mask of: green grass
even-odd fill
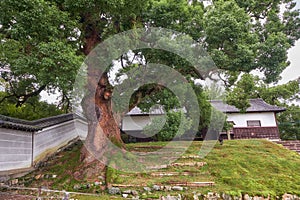
[[[75,184],[82,184],[82,183],[71,178],[71,176],[76,169],[76,167],[80,164],[79,162],[81,143],[76,145],[70,150],[61,152],[53,159],[47,162],[47,166],[39,168],[39,169],[28,175],[23,178],[24,182],[25,182],[24,186],[37,187],[43,186],[48,187],[52,189],[62,189],[72,191]],[[32,178],[38,175],[42,175],[44,176],[38,179]],[[51,177],[54,175],[58,176],[55,178]]]
[[[148,173],[128,173],[111,169],[110,176],[111,182],[121,184],[138,184],[151,186],[155,184],[167,185],[172,181],[195,182],[214,181],[216,186],[197,188],[192,188],[186,192],[191,194],[191,191],[206,192],[225,192],[229,194],[236,195],[247,193],[251,195],[272,195],[273,197],[288,193],[300,195],[300,155],[271,142],[264,140],[233,140],[224,142],[223,146],[217,143],[210,153],[204,159],[196,158],[179,158],[175,163],[194,162],[205,162],[208,164],[202,167],[192,166],[170,167],[158,170],[162,172],[194,172],[193,176],[185,176],[181,175],[160,177],[152,176]],[[59,154],[59,158],[53,159],[49,165],[41,169],[28,176],[34,176],[38,174],[54,174],[58,177],[54,179],[49,179],[41,178],[32,182],[28,182],[26,186],[39,186],[47,184],[51,188],[72,191],[75,184],[86,184],[87,182],[80,183],[73,179],[71,175],[79,164],[79,150],[81,146],[77,145],[70,151],[63,152]],[[143,152],[152,151],[157,151],[160,147],[164,147],[167,143],[163,142],[147,143],[127,144],[128,151],[139,151]],[[203,142],[194,142],[183,155],[198,155]],[[82,188],[76,192],[80,192],[101,193],[100,186],[88,188]],[[176,148],[168,150],[167,156],[171,156],[172,151],[176,152],[179,148],[183,146],[183,142],[176,142]],[[78,199],[89,199],[89,197],[82,197]],[[139,190],[138,187],[133,189]]]
[[[267,194],[276,195],[280,195],[286,192],[300,195],[300,156],[296,153],[285,149],[280,146],[265,140],[233,140],[229,141],[225,141],[223,145],[217,144],[209,154],[203,159],[180,159],[175,162],[194,161],[204,161],[208,164],[200,169],[193,167],[175,167],[162,170],[163,171],[184,171],[203,172],[199,176],[185,177],[165,177],[161,178],[157,177],[149,177],[149,180],[143,180],[149,182],[166,182],[170,179],[175,180],[179,179],[183,181],[213,181],[217,184],[212,188],[199,188],[198,191],[207,191],[237,193],[246,193],[254,195],[263,195]],[[203,142],[194,142],[185,153],[187,155],[197,155]],[[130,148],[134,148],[135,145],[142,146],[150,146],[159,145],[164,146],[164,143],[151,144],[146,143],[144,144],[129,144]],[[127,179],[127,183],[132,181]]]
[[[243,141],[226,141],[224,146],[217,145],[209,155],[204,159],[208,164],[208,169],[217,184],[215,190],[218,191],[239,191],[252,194],[264,194],[269,193],[275,195],[279,195],[287,192],[300,195],[300,157],[297,153],[290,151],[270,142],[262,140],[245,140]]]

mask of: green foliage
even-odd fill
[[[251,26],[250,16],[246,13],[244,9],[239,7],[235,1],[219,1],[215,2],[213,6],[209,6],[205,14],[204,19],[204,29],[207,37],[206,40],[207,46],[211,56],[214,61],[219,68],[231,71],[249,71],[254,68],[254,64],[255,52],[256,50],[255,45],[258,41],[256,35],[251,30]]]
[[[280,73],[290,64],[287,61],[287,51],[300,36],[297,31],[300,26],[299,15],[293,9],[294,5],[291,0],[285,1],[269,1],[261,4],[257,1],[250,1],[246,3],[236,0],[225,1],[221,0],[216,1],[212,1],[212,5],[205,7],[202,2],[194,1],[190,3],[186,1],[160,0],[150,1],[148,10],[143,17],[151,25],[160,27],[169,28],[191,35],[193,39],[200,41],[209,53],[218,68],[223,69],[227,77],[226,83],[231,85],[238,77],[241,72],[249,72],[257,68],[265,74],[265,82],[276,82],[279,78]],[[287,6],[284,18],[280,18],[279,9],[284,2]],[[158,57],[171,62],[175,57],[160,53]],[[188,66],[186,63],[179,65],[179,72]],[[155,55],[151,54],[150,60]]]
[[[277,81],[281,72],[288,66],[287,57],[287,51],[300,36],[299,29],[300,25],[299,12],[294,10],[295,4],[292,0],[265,0],[261,1],[243,0],[213,0],[211,5],[205,7],[202,1],[170,0],[125,0],[121,1],[101,0],[90,1],[86,0],[25,0],[7,0],[0,3],[0,60],[1,68],[10,69],[5,73],[0,74],[7,84],[7,91],[9,95],[14,96],[20,105],[43,90],[50,92],[58,91],[62,93],[62,101],[69,101],[69,94],[78,68],[83,60],[82,55],[87,55],[97,44],[116,33],[140,27],[153,26],[167,28],[187,34],[203,45],[213,59],[217,67],[224,70],[227,86],[232,85],[237,79],[241,72],[249,72],[257,68],[265,74],[264,81],[268,83]],[[139,50],[140,56],[147,63],[154,61],[165,64],[181,72],[190,82],[199,77],[193,70],[189,63],[167,52],[147,50]],[[125,68],[138,68],[138,64],[129,63]],[[286,7],[284,14],[280,13],[280,8],[283,3]]]
[[[23,119],[28,120],[34,120],[47,117],[63,114],[63,111],[59,110],[56,105],[50,104],[40,101],[38,96],[34,96],[36,97],[31,98],[25,103],[21,106],[20,107],[16,107],[16,103],[14,99],[6,99],[5,101],[0,104],[0,114],[7,116]],[[0,98],[1,98],[6,95],[4,92],[0,92]]]
[[[294,9],[295,3],[291,0],[283,1],[279,0],[273,1],[267,0],[261,1],[243,0],[229,0],[231,1],[215,0],[212,5],[208,7],[207,11],[204,15],[204,29],[207,34],[206,40],[210,54],[219,68],[229,70],[225,73],[228,75],[228,84],[231,84],[230,79],[236,80],[237,76],[231,73],[249,72],[254,69],[258,69],[264,73],[265,77],[265,82],[269,83],[278,81],[280,78],[280,73],[290,64],[287,60],[287,51],[300,36],[298,30],[300,26],[299,11]],[[286,5],[283,17],[279,14],[282,3]]]
[[[279,114],[277,119],[278,119],[279,122],[278,127],[279,125],[280,135],[281,139],[286,140],[300,140],[300,107],[296,105],[289,105],[291,106],[287,106],[287,110],[284,112]]]
[[[222,131],[226,131],[225,132],[229,131],[233,129],[233,123],[228,122],[227,120],[227,116],[225,114],[224,118],[225,116],[225,118],[224,122],[225,120],[224,125]]]
[[[152,90],[150,89],[156,89],[157,85],[158,84],[147,84],[140,88],[138,92],[142,93],[146,93],[141,96],[145,96],[141,102],[140,101],[139,106],[143,111],[148,112],[151,107],[156,105],[158,104],[163,106],[165,110],[169,111],[170,110],[180,106],[180,103],[178,99],[171,90],[167,88],[162,86],[158,86],[157,91],[149,94],[145,94],[150,91]],[[184,88],[182,88],[182,89],[184,93]]]
[[[184,0],[154,0],[150,2],[149,6],[144,14],[145,19],[150,22],[151,26],[158,27],[162,27],[178,31],[179,32],[183,32],[189,34],[193,39],[197,40],[199,37],[199,35],[203,29],[202,21],[204,12],[204,7],[201,2],[195,1],[191,4]]]
[[[258,79],[252,75],[250,74],[244,74],[239,81],[238,81],[233,89],[229,90],[227,97],[227,103],[233,105],[239,109],[240,109],[241,112],[246,112],[246,109],[250,106],[249,99],[254,96],[255,96],[256,89],[257,87],[256,86]]]
[[[1,73],[2,78],[9,84],[7,91],[8,95],[15,97],[19,105],[27,101],[27,99],[33,96],[39,95],[42,90],[47,90],[51,92],[58,90],[63,94],[67,95],[71,89],[78,68],[83,59],[77,52],[78,48],[77,42],[78,36],[75,30],[78,25],[76,21],[70,19],[70,14],[59,9],[55,3],[51,2],[37,0],[23,1],[15,1],[9,0],[0,2],[0,22],[1,26],[0,31],[0,61],[2,68],[9,69],[6,73]]]
[[[298,98],[298,94],[300,91],[299,84],[297,80],[289,82],[285,84],[273,86],[268,85],[264,83],[256,76],[249,74],[244,74],[238,82],[232,88],[228,89],[227,96],[227,101],[231,104],[244,111],[249,105],[248,99],[253,98],[260,98],[264,99],[268,103],[273,105],[277,105],[279,106],[286,102],[294,100]]]
[[[207,100],[211,100],[209,98],[209,94],[210,96],[211,92],[204,91],[202,87],[200,86],[194,85],[194,87],[193,87],[196,94],[200,112],[199,127],[198,126],[199,132],[199,136],[203,136],[202,133],[206,132],[207,128],[209,125],[211,121],[211,117],[212,109],[210,102]]]
[[[300,90],[298,81],[294,80],[282,85],[273,86],[269,86],[262,84],[260,84],[257,88],[257,92],[260,96],[262,98],[268,103],[274,105],[284,105],[285,107],[284,103],[298,99]]]
[[[245,112],[248,107],[250,106],[249,101],[250,98],[261,98],[269,104],[284,107],[286,108],[286,111],[279,113],[277,119],[279,124],[280,136],[283,139],[299,139],[300,130],[299,127],[300,114],[300,110],[299,106],[295,105],[290,105],[289,103],[299,98],[299,94],[300,90],[299,84],[297,80],[288,82],[288,83],[282,85],[270,86],[264,83],[254,76],[249,74],[244,74],[234,87],[228,90],[227,103],[235,106],[241,110],[241,112]]]
[[[187,118],[186,117],[184,113],[179,111],[171,111],[167,112],[166,116],[159,116],[153,117],[151,123],[144,127],[143,132],[144,134],[149,135],[151,136],[155,134],[155,138],[159,141],[167,141],[171,140],[176,137],[177,138],[181,136],[186,132],[184,131],[189,129],[191,125],[191,120]]]
[[[106,171],[106,178],[105,182],[110,184],[116,181],[118,177],[118,171],[112,166],[107,166]],[[113,164],[112,162],[111,164]]]

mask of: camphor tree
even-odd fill
[[[209,73],[213,79],[219,74],[228,88],[234,83],[241,72],[248,73],[253,70],[257,69],[263,72],[267,83],[276,82],[279,78],[280,73],[288,66],[287,57],[287,51],[299,37],[299,11],[293,10],[295,3],[291,0],[242,0],[219,0],[207,1],[208,7],[203,1],[171,0],[91,0],[6,0],[0,2],[0,52],[1,76],[9,85],[8,96],[3,98],[16,98],[18,106],[22,104],[32,97],[37,95],[44,90],[51,92],[59,91],[66,103],[70,97],[70,92],[77,72],[84,57],[91,53],[93,48],[113,35],[127,30],[148,27],[159,27],[171,29],[188,35],[204,47],[220,70]],[[107,140],[103,140],[104,136],[120,146],[123,146],[118,125],[112,114],[111,99],[114,87],[110,80],[110,69],[100,72],[88,67],[88,75],[93,76],[102,75],[97,79],[89,79],[99,82],[91,84],[96,91],[96,95],[86,95],[83,102],[85,113],[94,113],[99,121],[96,124],[89,120],[89,128],[88,139],[98,149],[105,147]],[[126,60],[120,73],[126,73],[126,70],[135,68],[140,71],[144,63],[160,63],[168,66],[181,73],[189,82],[193,83],[195,79],[203,78],[187,61],[171,53],[158,50],[144,49],[132,51],[133,54],[143,59],[142,64],[131,63],[128,54],[124,54],[120,60]],[[82,164],[75,175],[76,178],[91,177],[105,170],[105,165],[100,163],[83,147],[81,155]],[[163,92],[164,88],[157,84],[150,87],[141,87],[131,96],[129,110],[151,94]],[[280,11],[284,5],[284,12]],[[95,127],[101,127],[101,131]],[[205,109],[201,109],[205,114]]]

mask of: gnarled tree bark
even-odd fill
[[[110,152],[108,142],[110,141],[122,149],[124,147],[119,128],[119,123],[114,117],[112,109],[112,103],[111,99],[112,93],[111,86],[109,82],[107,72],[103,72],[93,66],[88,66],[88,82],[87,89],[89,94],[84,97],[82,104],[83,109],[88,121],[88,133],[84,145],[81,150],[80,161],[80,166],[78,166],[78,170],[74,173],[74,178],[81,180],[85,179],[90,180],[94,180],[101,176],[105,181],[106,175],[106,171],[109,161],[107,158],[107,151],[111,154],[115,152]],[[86,43],[83,50],[87,56],[100,40],[97,35],[97,32],[93,30],[86,39]]]

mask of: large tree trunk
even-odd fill
[[[111,99],[111,91],[106,89],[108,86],[107,75],[105,73],[101,78],[98,84],[95,95],[88,96],[84,99],[83,106],[88,119],[88,134],[83,147],[82,146],[80,159],[81,165],[79,171],[75,174],[75,178],[80,179],[90,179],[94,180],[96,177],[101,176],[104,180],[106,177],[105,172],[107,167],[105,167],[109,165],[109,158],[113,156],[114,152],[109,144],[109,142],[122,149],[125,147],[121,138],[120,131],[118,124],[120,124],[114,118],[112,110]],[[104,81],[106,84],[103,85]]]
[[[83,109],[87,117],[88,123],[88,134],[84,144],[81,150],[80,161],[80,165],[74,174],[74,178],[82,180],[84,179],[93,180],[100,176],[105,180],[106,176],[106,169],[109,164],[108,155],[108,152],[112,157],[114,152],[111,152],[108,145],[109,141],[121,148],[125,148],[122,141],[119,127],[119,122],[115,120],[113,115],[111,97],[112,93],[108,78],[107,73],[101,71],[93,66],[88,66],[88,82],[87,89],[90,95],[88,95],[83,99],[82,104]],[[97,40],[94,31],[86,41],[87,42],[84,51],[87,55],[99,41]]]

